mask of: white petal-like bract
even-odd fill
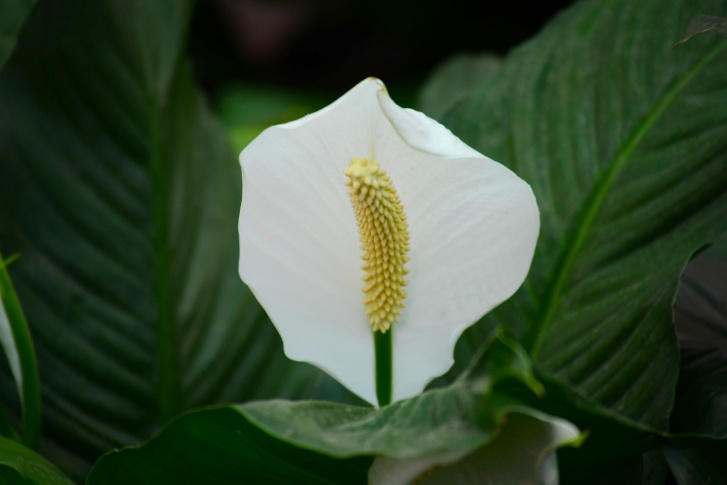
[[[243,174],[243,196],[240,220],[240,273],[268,314],[281,335],[287,356],[322,368],[363,399],[376,404],[373,337],[363,303],[361,257],[357,225],[347,192],[344,172],[352,158],[372,158],[387,172],[402,202],[409,226],[410,242],[407,295],[400,322],[393,324],[393,400],[400,400],[420,393],[429,380],[447,371],[453,362],[453,346],[463,330],[516,291],[529,270],[539,230],[539,213],[530,186],[506,168],[470,148],[440,124],[415,111],[398,107],[390,98],[382,82],[369,77],[328,107],[296,121],[268,128],[239,155]]]

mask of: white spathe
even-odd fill
[[[365,312],[358,228],[346,188],[344,171],[352,158],[372,157],[387,172],[399,195],[410,226],[409,283],[400,323],[393,324],[393,401],[419,394],[431,379],[447,371],[453,363],[453,348],[461,332],[516,291],[529,270],[539,230],[539,212],[530,186],[506,168],[465,145],[446,128],[421,113],[394,105],[380,79],[368,78],[326,108],[293,122],[268,128],[244,149],[240,156],[243,176],[243,196],[239,225],[241,257],[239,271],[281,334],[286,355],[293,360],[310,362],[329,373],[349,389],[370,403],[376,403],[373,335]]]

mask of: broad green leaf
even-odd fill
[[[14,441],[0,436],[0,483],[11,485],[71,485],[74,483],[52,464],[37,454]]]
[[[378,409],[327,402],[313,401],[298,402],[279,400],[253,402],[243,405],[241,411],[247,419],[273,436],[301,447],[336,457],[347,457],[359,455],[385,455],[400,458],[406,458],[446,451],[455,448],[471,449],[488,440],[494,428],[483,430],[477,426],[477,400],[465,386],[457,385],[453,388],[433,390],[414,398],[409,399]]]
[[[541,236],[528,279],[516,296],[497,309],[464,338],[477,340],[494,323],[514,324],[540,371],[615,414],[656,429],[666,430],[680,362],[671,309],[681,271],[692,254],[727,231],[727,137],[723,136],[727,122],[727,42],[716,36],[699,36],[677,49],[670,48],[697,11],[725,15],[727,4],[721,1],[619,0],[582,1],[557,17],[541,34],[514,52],[493,75],[441,118],[445,125],[475,148],[510,167],[533,187],[541,212]]]
[[[4,355],[7,359],[16,386],[22,412],[22,440],[25,445],[31,448],[37,448],[39,439],[41,415],[39,376],[33,343],[24,315],[7,272],[6,266],[8,262],[0,255],[0,345],[4,350]],[[9,433],[0,432],[0,434],[8,437]],[[10,425],[0,425],[1,429]]]
[[[309,478],[319,484],[326,477],[336,483],[353,483],[364,480],[371,456],[386,456],[383,467],[395,466],[398,460],[411,460],[454,451],[467,453],[498,437],[504,422],[516,411],[553,424],[571,441],[579,435],[571,424],[544,415],[497,391],[496,384],[512,378],[528,387],[532,376],[520,361],[521,355],[501,334],[488,342],[489,346],[467,375],[447,388],[434,390],[379,409],[327,402],[308,401],[298,402],[277,400],[252,402],[240,405],[193,411],[173,421],[158,435],[142,446],[111,453],[102,458],[92,470],[88,485],[122,483],[215,483],[223,477],[230,483],[245,483],[265,475],[270,484],[292,479],[296,484]],[[528,455],[524,466],[538,467],[541,457]],[[251,478],[237,474],[241,462]],[[354,467],[363,464],[364,468],[356,473]],[[352,462],[354,457],[364,457]]]
[[[179,411],[208,404],[271,397],[352,399],[339,385],[311,366],[291,363],[283,355],[280,339],[237,273],[237,219],[241,195],[241,178],[236,154],[193,85],[184,53],[184,35],[192,3],[173,0],[149,2],[104,0],[89,2],[56,0],[38,3],[24,28],[20,44],[0,77],[0,245],[4,252],[22,255],[9,269],[33,333],[43,387],[44,422],[41,451],[78,481],[99,455],[115,447],[142,442]],[[6,403],[14,393],[8,369],[0,375],[0,402]]]
[[[588,438],[582,447],[575,449],[567,448],[559,452],[562,484],[626,483],[663,485],[669,471],[664,453],[669,452],[679,470],[715,469],[716,463],[711,464],[695,450],[703,450],[712,458],[721,445],[719,441],[706,439],[700,440],[693,434],[698,433],[725,438],[721,431],[724,427],[723,411],[725,382],[723,378],[724,354],[718,351],[725,348],[725,274],[724,258],[721,246],[712,248],[690,262],[682,276],[675,312],[683,358],[674,412],[671,418],[671,434],[660,434],[635,426],[584,403],[573,404],[573,400],[560,395],[561,391],[546,381],[545,401],[541,402],[541,407],[550,413],[556,410],[588,433]],[[674,434],[691,432],[692,436]]]
[[[12,52],[17,40],[17,37],[22,27],[24,22],[36,0],[0,0],[0,37],[0,70]]]
[[[111,452],[100,459],[89,475],[86,485],[144,485],[223,484],[227,485],[255,483],[276,484],[333,484],[337,483],[366,484],[366,471],[372,459],[366,457],[344,460],[332,458],[284,443],[271,437],[247,421],[239,410],[232,405],[190,412],[175,419],[159,434],[140,447]]]
[[[528,392],[540,391],[540,384],[535,382],[529,362],[518,345],[498,330],[490,335],[481,348],[472,366],[456,381],[446,388],[433,390],[410,399],[398,401],[378,409],[334,403],[310,401],[296,402],[278,400],[247,403],[241,409],[247,419],[268,433],[282,440],[335,457],[346,457],[360,455],[383,455],[394,458],[412,458],[461,448],[472,449],[490,440],[506,414],[515,408],[520,408],[520,402],[494,390],[503,381],[513,381]]]

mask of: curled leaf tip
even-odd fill
[[[681,38],[673,47],[674,48],[686,42],[696,35],[712,30],[714,30],[723,37],[727,37],[727,18],[704,15],[695,15],[690,21],[686,29]]]

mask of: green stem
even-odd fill
[[[393,329],[391,328],[386,332],[374,331],[375,354],[376,370],[376,389],[377,399],[380,407],[390,404],[392,399],[392,335]]]

